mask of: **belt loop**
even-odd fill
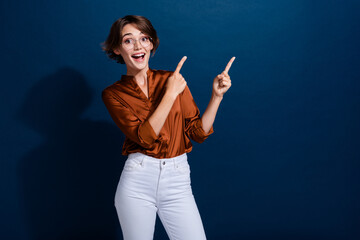
[[[174,169],[176,169],[177,163],[177,158],[175,158],[177,157],[173,158]]]
[[[178,168],[180,158],[179,157],[179,156],[175,158],[174,161],[175,166],[173,167]]]
[[[140,162],[140,164],[143,168],[144,164],[144,160],[146,156],[144,153]]]

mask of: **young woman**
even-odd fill
[[[216,76],[213,82],[212,95],[208,107],[200,119],[200,113],[194,101],[184,77],[179,73],[187,57],[182,58],[174,72],[149,69],[149,55],[154,54],[159,44],[159,40],[155,30],[149,20],[141,16],[128,15],[114,22],[103,48],[109,57],[119,63],[126,64],[127,74],[122,76],[120,80],[104,89],[102,95],[103,100],[113,120],[126,136],[123,147],[122,154],[128,156],[123,169],[115,196],[115,205],[125,240],[140,240],[153,238],[156,216],[158,214],[170,239],[191,240],[199,240],[206,239],[201,219],[195,202],[190,183],[190,170],[186,153],[190,152],[192,148],[191,139],[197,142],[203,142],[213,131],[213,123],[224,94],[231,86],[231,82],[228,72],[235,57],[231,59],[222,73]]]

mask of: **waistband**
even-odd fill
[[[185,153],[181,155],[171,158],[157,158],[146,155],[142,153],[136,152],[138,153],[132,153],[128,154],[128,159],[137,158],[142,158],[144,160],[158,162],[175,162],[181,160],[187,159],[187,154]]]

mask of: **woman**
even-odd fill
[[[180,71],[187,57],[182,58],[174,72],[150,69],[148,64],[150,55],[154,54],[159,44],[159,40],[155,30],[149,20],[141,16],[130,15],[119,19],[113,23],[108,37],[103,48],[110,58],[115,60],[119,63],[126,64],[127,74],[122,76],[120,80],[105,89],[102,94],[103,100],[113,120],[126,136],[123,147],[122,154],[128,156],[123,169],[115,196],[115,205],[125,240],[153,239],[156,216],[158,214],[170,239],[198,240],[206,239],[202,222],[192,192],[190,181],[190,171],[186,153],[190,152],[192,148],[191,139],[197,142],[203,142],[213,131],[213,124],[217,110],[225,92],[230,88],[231,82],[228,72],[235,57],[231,59],[223,72],[214,78],[212,96],[209,104],[201,119],[199,111]]]

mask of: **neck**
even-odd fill
[[[134,76],[136,80],[145,79],[147,78],[147,72],[149,68],[148,66],[143,69],[139,70],[135,69],[129,69],[128,67],[127,71],[127,75],[132,76]]]

